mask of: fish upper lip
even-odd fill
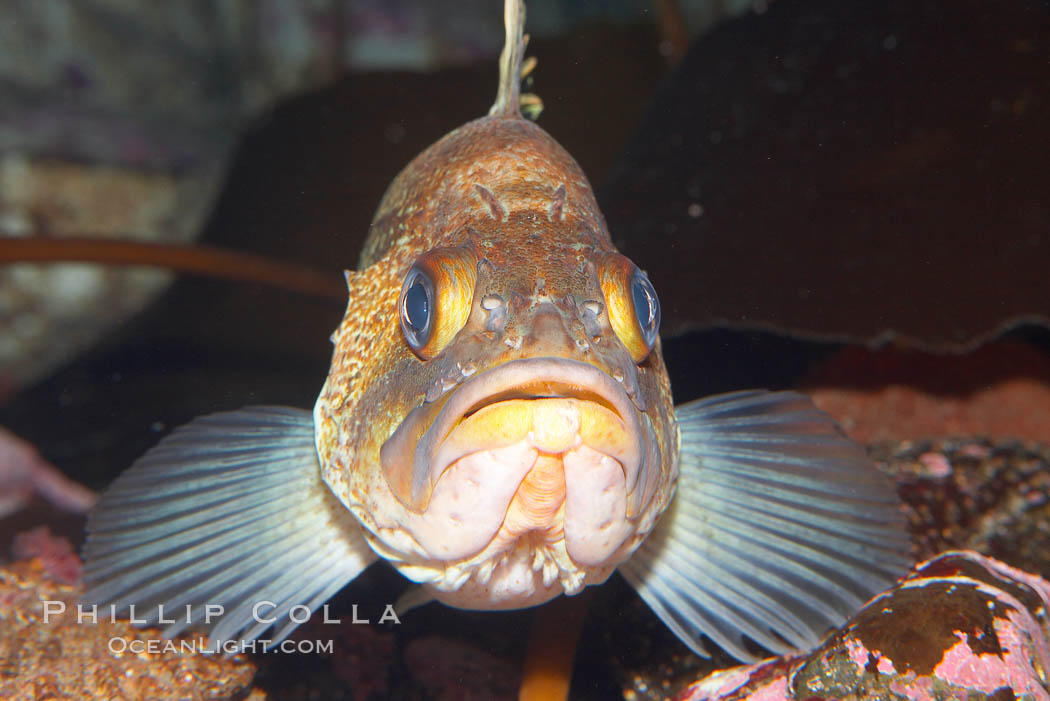
[[[623,387],[608,374],[590,363],[556,357],[541,357],[509,361],[469,379],[453,392],[443,404],[425,403],[410,412],[380,449],[380,461],[393,493],[409,508],[420,511],[425,509],[434,485],[453,460],[440,464],[433,461],[444,440],[462,419],[493,403],[513,398],[569,397],[599,402],[614,411],[624,423],[633,447],[623,463],[628,492],[634,489],[646,455],[639,414]]]

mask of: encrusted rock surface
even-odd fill
[[[250,689],[256,666],[245,657],[167,652],[125,652],[161,638],[156,630],[134,628],[126,622],[109,622],[100,610],[99,623],[77,623],[77,588],[51,579],[40,559],[35,559],[0,568],[0,698],[14,700],[82,701],[86,699],[173,701],[223,701],[229,699],[263,701],[266,695]],[[45,617],[45,601],[64,603],[66,611]],[[53,602],[49,610],[56,611],[60,606]]]
[[[969,701],[1050,700],[1050,619],[1050,582],[972,552],[951,551],[920,564],[903,583],[869,603],[842,629],[811,654],[774,660],[717,673],[687,688],[679,698],[683,701],[822,701],[834,699],[865,701],[938,701],[954,699]]]
[[[870,453],[880,468],[894,479],[905,506],[914,543],[917,562],[952,549],[972,550],[1050,580],[1050,449],[1045,444],[1010,439],[973,437],[884,442],[870,447]],[[631,642],[610,642],[625,698],[635,701],[655,701],[672,697],[687,684],[735,663],[724,656],[708,660],[697,658],[648,616],[643,604],[631,601],[619,612],[617,624],[609,628],[611,635]],[[790,657],[767,662],[749,671],[739,683],[751,680],[744,689],[750,694],[762,686],[767,694],[787,693],[785,671],[798,661]],[[938,598],[936,589],[912,590],[932,598],[928,601],[919,596],[913,605],[937,607],[945,617],[963,615],[955,609],[962,598]],[[719,683],[725,685],[743,673],[738,668],[719,673]],[[864,696],[860,687],[845,699],[882,699],[877,694]],[[813,693],[798,699],[825,699]],[[736,698],[755,700],[741,692]],[[793,698],[773,695],[770,699]]]
[[[896,480],[899,494],[907,509],[918,561],[952,548],[974,550],[1050,580],[1050,448],[1040,443],[1007,439],[956,438],[948,439],[905,441],[875,445],[869,450],[879,466]]]

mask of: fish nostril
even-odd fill
[[[602,309],[601,303],[594,300],[588,300],[583,302],[581,306],[583,312],[579,314],[580,323],[582,323],[586,334],[591,337],[600,336],[602,332],[602,328],[599,319]]]
[[[507,306],[502,303],[502,299],[498,298],[498,303],[491,307],[486,307],[486,302],[489,298],[482,299],[482,308],[487,309],[488,313],[487,317],[484,323],[485,330],[489,332],[502,332],[505,327],[507,319]]]

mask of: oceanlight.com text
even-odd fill
[[[236,640],[212,640],[204,637],[174,640],[162,639],[128,639],[119,636],[110,638],[108,645],[109,653],[116,655],[127,653],[138,655],[145,654],[192,654],[205,653],[210,654],[271,653],[298,654],[333,653],[333,640],[284,640],[271,646],[272,641],[264,639],[246,641]]]

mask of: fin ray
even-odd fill
[[[669,551],[661,554],[672,566],[667,572],[667,577],[672,585],[667,591],[677,603],[677,608],[727,609],[735,621],[732,628],[773,650],[784,649],[783,643],[771,637],[765,628],[769,625],[763,621],[763,616],[772,617],[790,633],[790,638],[800,645],[816,642],[811,632],[800,617],[743,577],[726,568],[720,570],[717,577],[696,564],[695,560],[684,558],[681,553]],[[653,558],[651,553],[642,553],[643,563],[652,566]],[[683,591],[690,591],[691,595],[687,602],[683,597]],[[741,644],[741,636],[733,635],[737,644]]]
[[[883,590],[910,565],[908,537],[894,490],[858,446],[845,437],[835,423],[802,395],[790,392],[746,391],[706,398],[676,408],[681,433],[680,474],[675,499],[652,534],[619,570],[660,618],[696,653],[707,656],[701,633],[740,660],[755,659],[744,638],[777,653],[815,645],[830,627],[839,625],[869,597]]]
[[[361,527],[321,480],[313,439],[313,420],[310,411],[280,407],[252,407],[199,418],[180,428],[149,451],[105,492],[88,520],[84,559],[85,603],[114,604],[120,612],[135,604],[137,617],[156,624],[163,605],[165,618],[177,620],[164,630],[169,638],[202,621],[206,603],[224,606],[224,614],[210,624],[212,639],[251,641],[273,627],[272,646],[294,631],[297,624],[279,617],[301,604],[312,612],[376,559],[362,536]],[[277,622],[256,621],[252,609],[257,601],[273,601]],[[191,606],[190,623],[179,611]]]

